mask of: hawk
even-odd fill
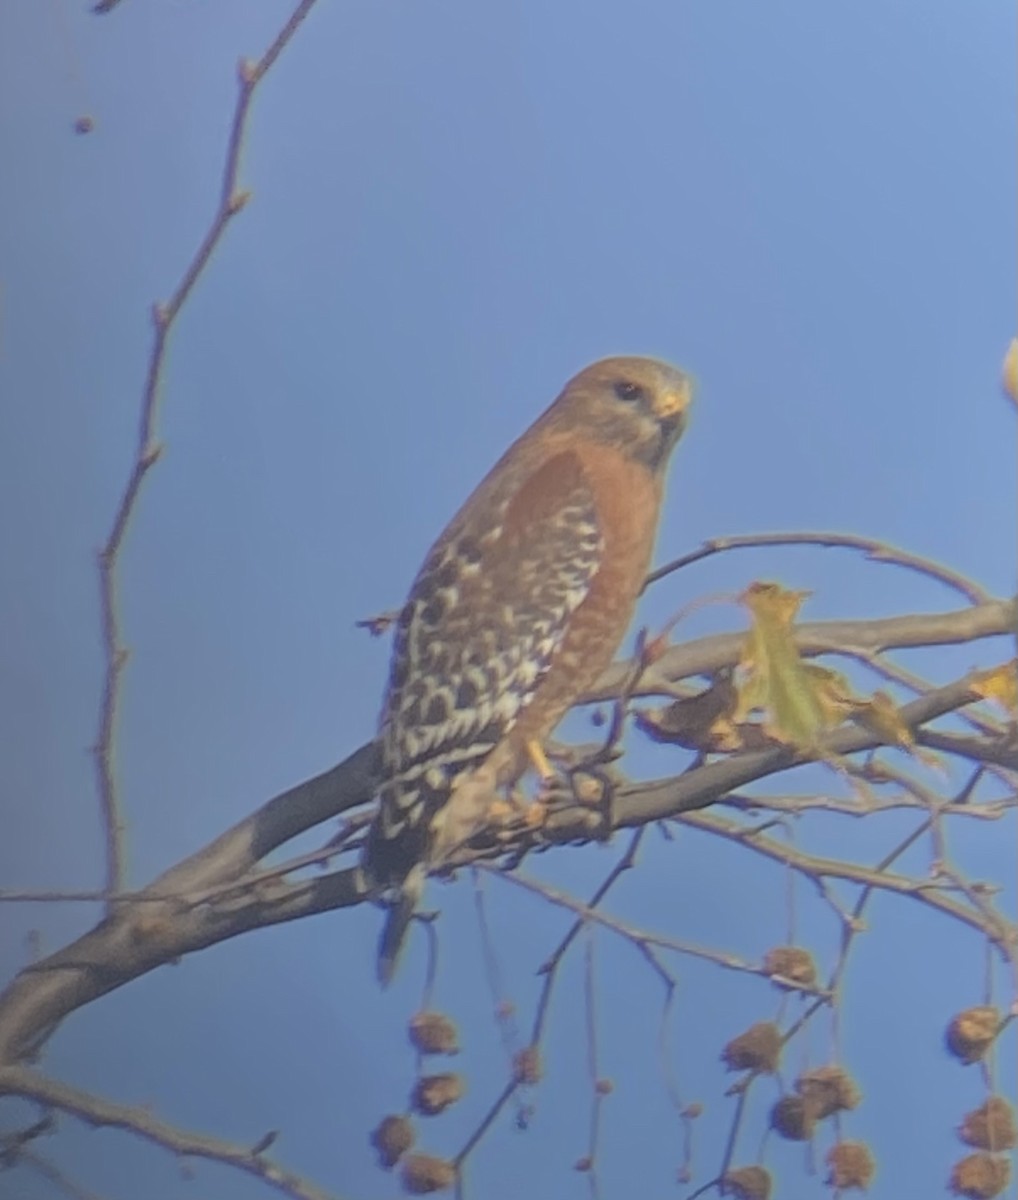
[[[393,898],[379,946],[378,974],[384,984],[389,980],[427,874],[483,825],[491,802],[532,767],[545,779],[551,772],[541,746],[568,709],[591,687],[610,662],[629,625],[649,567],[670,456],[684,429],[693,388],[687,374],[665,362],[643,357],[612,357],[593,363],[570,380],[555,401],[508,450],[469,497],[427,554],[396,624],[389,677],[379,725],[382,770],[378,812],[370,830],[362,864],[370,884]]]

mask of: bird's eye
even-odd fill
[[[638,385],[629,381],[620,381],[615,384],[614,389],[618,398],[628,403],[632,403],[640,400],[643,396],[643,389]]]

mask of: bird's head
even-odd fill
[[[570,380],[553,407],[564,421],[583,429],[585,434],[617,447],[630,457],[643,463],[655,472],[664,470],[671,452],[685,429],[693,391],[692,381],[686,373],[669,363],[648,357],[621,356],[603,359],[588,366]]]

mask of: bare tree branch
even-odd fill
[[[752,963],[738,955],[699,945],[665,934],[655,933],[632,925],[597,908],[590,907],[567,893],[542,881],[519,872],[503,872],[488,864],[479,864],[481,869],[491,871],[505,881],[537,894],[555,906],[564,908],[580,916],[587,922],[599,925],[617,934],[641,951],[647,947],[655,947],[711,962],[725,969],[771,979],[776,978],[761,965]],[[827,995],[822,989],[807,985],[798,985],[788,981],[793,987],[813,995]]]
[[[94,1127],[111,1127],[126,1130],[183,1158],[200,1158],[236,1168],[256,1178],[293,1200],[339,1200],[335,1193],[325,1191],[303,1177],[283,1168],[259,1151],[257,1140],[250,1148],[177,1127],[157,1118],[144,1108],[122,1105],[46,1077],[27,1068],[14,1066],[0,1069],[0,1095],[17,1096],[70,1114]]]
[[[616,663],[585,701],[616,701],[611,731],[595,765],[603,769],[605,805],[585,804],[572,784],[554,797],[556,822],[543,828],[495,829],[463,849],[451,866],[473,864],[572,912],[577,919],[549,961],[535,1019],[532,1049],[536,1055],[559,965],[580,931],[598,923],[628,940],[665,985],[660,1038],[664,1047],[675,984],[659,950],[693,954],[726,968],[760,975],[816,997],[782,1035],[786,1043],[821,1011],[829,1011],[838,1052],[838,990],[863,908],[877,890],[908,896],[979,931],[1018,970],[1018,927],[995,908],[992,891],[949,865],[945,817],[956,813],[996,819],[1015,806],[1015,796],[984,803],[970,801],[985,773],[1013,785],[1018,759],[1013,733],[986,717],[972,718],[977,737],[921,727],[978,699],[965,678],[939,688],[882,657],[887,650],[955,644],[1016,632],[1018,601],[1001,601],[950,568],[871,538],[839,533],[795,532],[717,538],[652,573],[645,586],[710,556],[737,549],[785,546],[840,547],[913,572],[953,589],[971,606],[961,611],[870,620],[828,621],[796,626],[796,639],[803,655],[841,654],[854,658],[920,694],[900,712],[920,743],[979,765],[958,796],[943,796],[898,772],[901,797],[853,805],[826,797],[752,797],[734,790],[817,759],[778,745],[701,762],[667,779],[631,783],[614,767],[632,695],[681,695],[681,682],[737,663],[746,639],[741,632],[671,647],[659,660]],[[253,93],[316,2],[301,0],[259,61],[239,63],[239,85],[213,218],[168,302],[153,307],[154,335],[140,404],[134,457],[98,562],[104,671],[94,760],[105,840],[105,886],[101,891],[0,893],[0,901],[104,901],[106,918],[76,942],[26,968],[0,996],[0,1092],[44,1106],[44,1120],[14,1136],[6,1153],[78,1200],[95,1199],[29,1145],[57,1108],[89,1124],[123,1129],[184,1158],[197,1157],[236,1168],[296,1200],[330,1200],[330,1194],[266,1158],[274,1132],[246,1147],[172,1126],[142,1108],[121,1105],[46,1077],[24,1065],[69,1013],[159,966],[254,929],[371,900],[365,880],[356,865],[311,877],[307,871],[357,851],[378,776],[378,748],[366,744],[335,767],[284,792],[139,891],[126,891],[116,743],[123,673],[128,659],[118,604],[119,567],[144,482],[160,455],[157,428],[162,377],[171,330],[234,218],[251,198],[237,183]],[[797,876],[808,878],[841,922],[841,953],[826,985],[803,984],[724,952],[634,927],[602,911],[599,903],[633,861],[645,828],[655,821],[667,833],[676,821],[737,844],[787,867],[791,926]],[[872,866],[815,855],[764,834],[785,813],[815,809],[869,815],[893,808],[922,808],[925,817],[895,850]],[[514,870],[527,853],[608,837],[623,828],[633,830],[629,848],[588,904]],[[593,945],[588,939],[585,984],[588,1062],[593,1101],[586,1177],[596,1199],[601,1104],[608,1089],[600,1078]],[[362,810],[319,850],[264,867],[264,858],[296,836],[358,806]],[[455,1160],[462,1195],[464,1162],[520,1088],[535,1082],[514,1060],[509,1079]],[[883,746],[880,735],[846,724],[823,740],[823,751],[843,758]],[[920,838],[929,838],[937,867],[928,879],[887,873],[895,858]],[[736,1108],[721,1171],[711,1186],[724,1187],[755,1073],[736,1086]],[[756,826],[703,809],[720,802],[742,811],[759,808],[780,814]],[[677,1084],[668,1082],[686,1132],[685,1171],[690,1167],[692,1108],[680,1107]],[[828,879],[857,885],[851,909]],[[437,959],[433,952],[424,997],[429,1006]],[[109,12],[120,0],[97,0],[95,12]],[[381,633],[389,613],[364,623]],[[851,770],[862,780],[879,781],[854,762]],[[585,766],[577,751],[569,765]],[[434,952],[435,925],[427,924]]]
[[[850,549],[862,552],[867,560],[897,565],[944,584],[962,595],[974,605],[986,603],[990,598],[988,593],[965,576],[929,559],[898,548],[882,541],[857,535],[832,532],[792,531],[711,538],[696,550],[664,565],[650,574],[645,587],[681,569],[715,555],[737,549],[772,547],[815,546]]]
[[[178,315],[219,244],[231,219],[243,208],[251,194],[237,188],[241,152],[250,107],[256,88],[310,11],[316,0],[301,0],[258,63],[242,60],[238,71],[239,91],[230,131],[217,208],[200,245],[167,303],[153,305],[154,337],[140,404],[135,456],[117,506],[111,529],[98,556],[100,587],[100,614],[104,667],[98,732],[94,752],[100,808],[105,836],[105,887],[111,896],[124,888],[123,828],[115,767],[115,740],[120,704],[122,675],[129,655],[123,640],[117,592],[120,556],[145,479],[163,449],[156,439],[156,426],[163,369],[170,335]],[[96,12],[108,11],[112,3],[98,4]]]
[[[949,612],[867,620],[808,622],[795,625],[795,641],[800,652],[807,658],[827,653],[841,653],[866,658],[886,650],[957,644],[994,636],[1013,636],[1018,619],[1018,601],[995,599],[971,608]],[[637,695],[672,694],[674,682],[697,675],[709,675],[738,661],[745,641],[744,633],[712,636],[671,647],[644,671],[633,693]],[[583,701],[592,702],[610,700],[619,694],[633,665],[629,660],[615,663]]]
[[[241,886],[243,873],[283,842],[344,809],[371,799],[378,759],[372,745],[359,749],[339,766],[275,798],[205,848],[160,876],[146,891],[148,897],[165,899],[165,908],[151,902],[121,910],[70,945],[23,971],[0,996],[0,1062],[15,1062],[37,1048],[69,1012],[162,964],[247,931],[363,902],[369,897],[358,867],[292,883],[276,878],[255,881],[255,887]],[[807,760],[783,746],[711,762],[676,778],[621,786],[613,800],[613,828],[631,828],[708,806],[730,791]],[[912,701],[901,710],[902,718],[913,727],[977,699],[965,679]],[[881,739],[868,731],[846,725],[823,743],[832,754],[844,755],[877,747]],[[456,865],[491,857],[492,850],[466,849]],[[238,886],[214,900],[206,899],[206,889],[237,881]],[[522,834],[522,841],[496,846],[498,856],[530,845]],[[560,841],[576,840],[566,821]],[[577,806],[580,817],[590,818],[590,810]]]
[[[99,1195],[71,1178],[45,1156],[31,1149],[23,1148],[17,1152],[12,1165],[27,1165],[44,1178],[59,1192],[71,1200],[104,1200]]]
[[[868,888],[909,896],[970,926],[994,942],[1006,960],[1018,963],[1018,924],[1009,921],[996,911],[991,914],[956,900],[941,883],[932,878],[920,879],[888,874],[882,867],[869,868],[861,864],[812,855],[793,846],[741,828],[711,813],[689,812],[680,818],[683,824],[731,839],[753,851],[795,868],[815,878],[836,878],[859,884]]]
[[[810,761],[786,746],[772,749],[739,754],[703,766],[675,778],[630,785],[619,790],[615,800],[615,826],[634,826],[706,807],[727,793],[792,766]],[[912,701],[899,710],[905,725],[915,727],[979,699],[965,678]],[[876,748],[883,741],[870,731],[846,724],[823,740],[823,748],[835,756],[842,756]]]

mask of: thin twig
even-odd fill
[[[599,1066],[594,943],[592,931],[587,931],[584,960],[584,984],[587,1069],[591,1095],[588,1150],[584,1164],[592,1200],[599,1200],[600,1190],[598,1167],[598,1151],[601,1126],[602,1106],[606,1095],[605,1082],[601,1079]]]
[[[537,1006],[530,1042],[536,1045],[540,1041],[549,1010],[552,993],[561,961],[571,945],[586,924],[586,917],[580,916],[572,925],[549,958],[547,958],[538,971],[546,977]],[[644,832],[642,827],[635,831],[624,853],[596,890],[588,903],[590,909],[596,908],[621,876],[634,865]]]
[[[984,604],[951,612],[914,614],[886,618],[805,622],[793,626],[795,645],[804,658],[841,652],[867,661],[871,656],[893,649],[924,648],[972,642],[991,637],[1011,637],[1018,618],[1018,599],[993,599]],[[746,633],[735,632],[702,638],[669,647],[646,668],[633,692],[637,695],[688,695],[675,689],[675,684],[695,676],[712,676],[721,668],[733,666],[741,660]],[[580,703],[599,703],[619,696],[633,668],[632,660],[615,661]]]
[[[841,879],[915,899],[968,925],[992,941],[1006,961],[1013,962],[1018,958],[1018,927],[993,909],[991,921],[984,910],[961,903],[946,893],[944,887],[933,881],[886,873],[884,869],[809,854],[774,840],[749,833],[723,818],[704,812],[685,813],[676,819],[683,823],[734,841],[778,862],[792,866],[812,876]],[[927,819],[910,836],[913,840],[930,827]]]
[[[257,1151],[257,1140],[249,1147],[174,1126],[154,1116],[145,1108],[122,1105],[39,1074],[28,1068],[13,1066],[0,1069],[0,1095],[17,1096],[70,1114],[93,1127],[108,1127],[122,1129],[157,1145],[181,1158],[200,1158],[236,1168],[258,1179],[293,1200],[337,1200],[336,1194],[324,1190],[302,1176],[287,1170]]]
[[[862,552],[868,560],[887,563],[911,570],[950,587],[975,605],[984,603],[990,599],[987,592],[965,576],[932,560],[903,550],[877,539],[834,532],[793,531],[720,537],[707,540],[697,549],[658,568],[649,575],[644,586],[649,586],[670,574],[709,557],[732,550],[766,547],[815,546],[849,549]]]
[[[48,1158],[33,1150],[25,1148],[18,1151],[15,1161],[16,1165],[26,1165],[48,1181],[55,1189],[70,1200],[104,1200],[99,1194],[72,1179]]]
[[[153,305],[154,336],[140,403],[135,455],[105,542],[98,555],[100,590],[100,619],[104,664],[98,729],[94,752],[101,815],[105,838],[105,889],[110,897],[124,889],[124,828],[116,769],[116,734],[121,701],[121,678],[129,655],[123,640],[117,592],[120,555],[145,479],[163,450],[156,437],[159,398],[169,337],[179,313],[210,260],[232,218],[243,209],[251,194],[237,188],[241,152],[249,111],[255,90],[317,1],[302,0],[257,64],[242,59],[238,73],[239,87],[222,174],[218,204],[207,232],[168,302]]]
[[[519,1082],[513,1078],[504,1088],[477,1127],[470,1136],[453,1161],[458,1171],[473,1150],[480,1142],[498,1116],[503,1110],[519,1086]]]
[[[736,955],[702,946],[663,934],[646,931],[587,905],[564,892],[532,877],[518,873],[503,874],[488,864],[477,863],[478,870],[490,871],[500,879],[542,896],[551,903],[583,916],[585,920],[602,926],[611,930],[631,943],[643,953],[647,947],[656,947],[712,962],[725,969],[758,976],[791,986],[796,990],[815,995],[823,994],[821,989],[796,983],[768,972],[763,966],[751,963]]]

